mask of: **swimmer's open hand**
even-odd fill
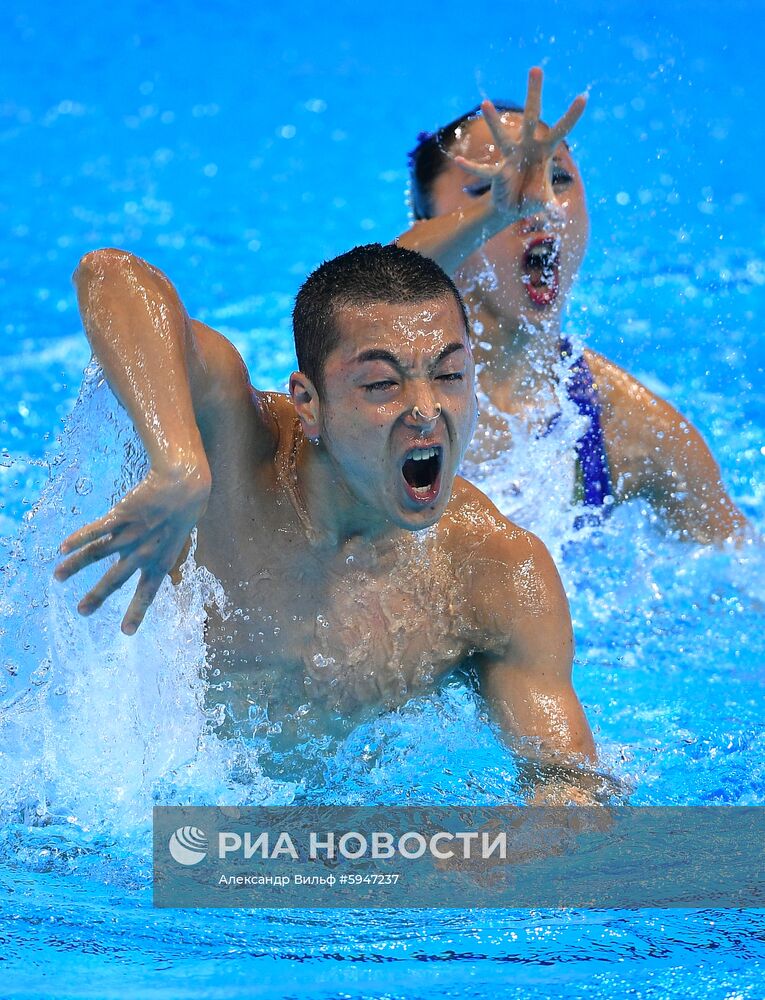
[[[87,616],[96,610],[139,569],[140,579],[121,626],[124,634],[133,635],[140,625],[164,578],[172,569],[197,522],[206,509],[210,491],[210,475],[208,470],[185,470],[183,474],[152,471],[104,516],[67,537],[61,545],[61,553],[69,556],[55,568],[55,577],[62,582],[90,564],[115,554],[120,557],[78,604],[80,614]]]
[[[535,67],[529,71],[527,94],[519,136],[504,123],[494,104],[486,99],[481,106],[484,118],[496,145],[498,160],[493,163],[473,161],[458,155],[454,161],[468,173],[487,182],[495,207],[514,221],[539,212],[549,211],[554,202],[550,163],[557,145],[573,128],[583,113],[586,103],[585,95],[578,96],[557,123],[543,135],[537,135],[541,112],[542,69]]]

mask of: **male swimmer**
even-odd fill
[[[486,102],[430,135],[423,135],[411,156],[412,207],[417,222],[396,241],[433,258],[450,273],[461,291],[471,319],[479,392],[479,428],[465,462],[464,473],[488,492],[506,515],[523,524],[533,521],[539,505],[554,503],[563,515],[575,495],[593,512],[634,497],[644,497],[678,535],[702,542],[719,542],[743,532],[748,523],[722,485],[718,466],[697,430],[674,408],[612,362],[588,349],[576,359],[563,330],[564,307],[586,249],[589,224],[582,181],[565,139],[584,111],[585,99],[580,96],[552,129],[540,121],[542,70],[530,70],[525,108]],[[524,451],[516,446],[523,437],[537,443]],[[561,420],[567,402],[576,422]]]
[[[475,424],[474,366],[463,303],[452,281],[434,262],[409,250],[371,244],[319,266],[299,290],[293,316],[299,371],[290,376],[289,396],[253,390],[243,361],[227,338],[188,316],[172,284],[162,272],[129,253],[111,249],[88,253],[74,277],[85,331],[111,387],[129,414],[149,456],[150,472],[103,517],[66,538],[56,576],[62,581],[98,559],[119,557],[77,607],[88,616],[139,571],[140,578],[121,627],[129,635],[138,629],[163,579],[183,559],[193,527],[198,529],[196,560],[218,577],[234,610],[225,620],[210,612],[206,640],[215,665],[253,700],[268,698],[269,718],[297,735],[308,713],[318,733],[341,719],[359,719],[371,709],[393,708],[469,663],[505,737],[556,779],[537,794],[537,801],[589,801],[595,775],[579,768],[596,757],[590,728],[572,685],[572,630],[566,599],[553,562],[541,541],[505,520],[483,494],[456,474]]]

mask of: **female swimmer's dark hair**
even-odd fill
[[[479,104],[450,123],[440,128],[434,133],[420,133],[417,146],[408,154],[410,170],[411,207],[416,220],[427,219],[433,216],[431,197],[433,184],[450,160],[449,152],[457,139],[457,133],[465,124],[481,116],[481,108]],[[523,107],[511,102],[493,102],[499,112],[523,113]]]
[[[363,306],[375,303],[405,304],[452,297],[458,305],[467,331],[469,327],[466,310],[461,295],[449,276],[432,260],[414,251],[394,245],[369,244],[360,246],[320,265],[306,280],[298,292],[293,311],[293,332],[299,370],[311,379],[319,392],[323,392],[323,372],[326,358],[337,345],[340,335],[336,320],[336,310],[345,306]]]

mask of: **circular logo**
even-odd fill
[[[196,865],[206,857],[208,845],[208,840],[203,831],[195,827],[187,826],[178,829],[171,835],[168,846],[171,855],[175,861],[182,865],[189,866]]]

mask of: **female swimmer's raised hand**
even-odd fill
[[[542,69],[535,67],[529,71],[527,92],[520,134],[517,138],[502,121],[501,116],[491,101],[485,100],[481,106],[484,118],[495,142],[500,157],[497,163],[490,164],[469,160],[459,155],[455,157],[455,163],[474,176],[490,181],[491,196],[497,210],[511,217],[508,221],[513,221],[549,208],[555,202],[551,180],[550,161],[558,144],[573,128],[581,116],[586,104],[586,97],[582,94],[574,100],[567,111],[545,135],[537,136],[541,112]]]
[[[119,559],[77,605],[79,613],[86,616],[95,611],[136,572],[140,570],[140,579],[121,626],[124,633],[132,635],[140,625],[164,578],[171,571],[188,540],[189,535],[206,508],[210,490],[209,472],[201,473],[191,469],[181,476],[153,470],[104,516],[67,537],[61,545],[61,554],[73,553],[56,567],[55,576],[60,582],[67,579],[88,565],[112,555],[118,555]]]

